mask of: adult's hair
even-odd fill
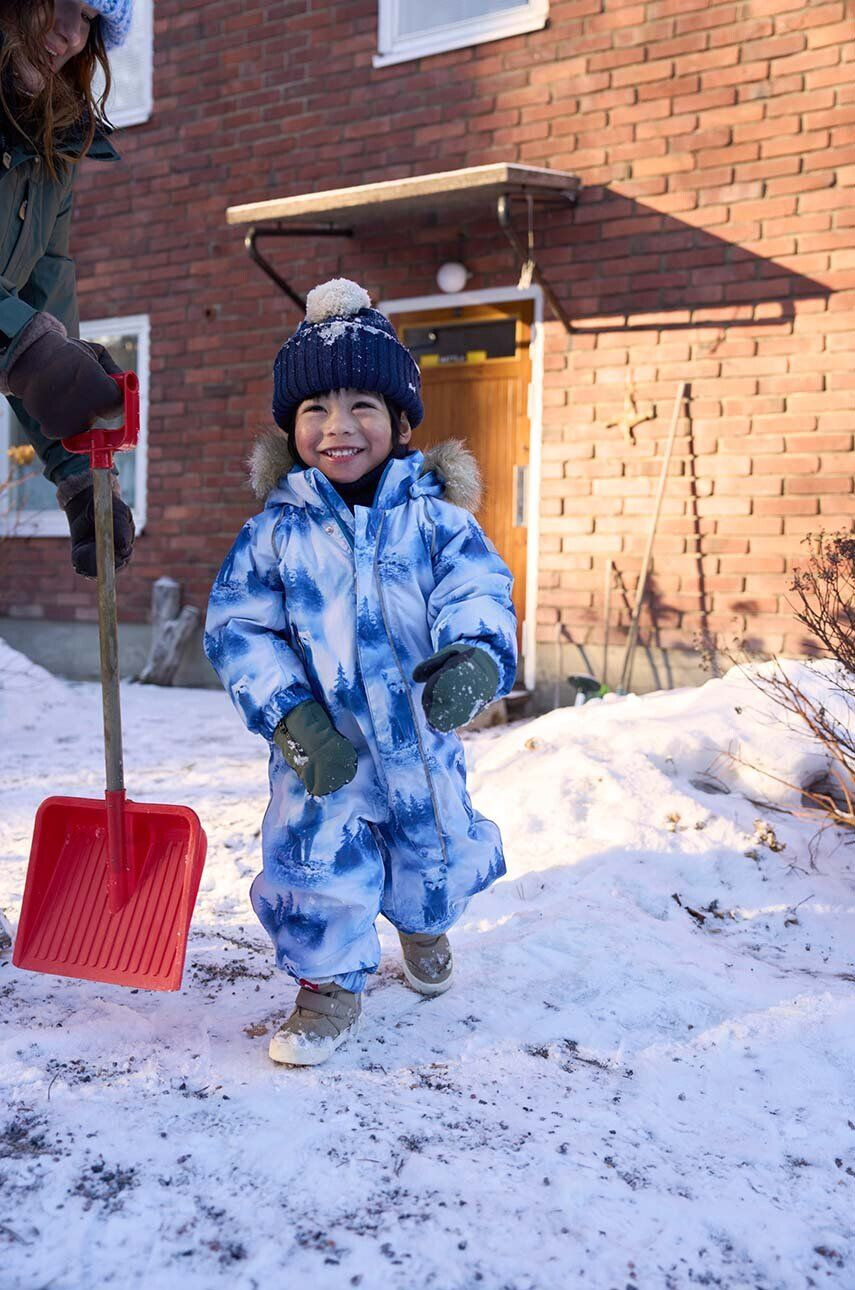
[[[66,165],[73,165],[88,151],[97,127],[106,123],[105,103],[111,84],[109,65],[100,22],[93,22],[86,45],[55,74],[44,41],[54,21],[54,0],[0,0],[0,106],[13,127],[30,142],[55,179]],[[25,93],[22,87],[19,69],[28,63],[41,78],[41,88],[34,94]],[[104,92],[96,98],[92,87],[98,67],[103,72]]]

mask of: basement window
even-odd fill
[[[529,0],[528,4],[515,0],[434,0],[428,5],[422,0],[379,0],[379,49],[372,62],[378,67],[457,49],[541,29],[547,25],[549,0]]]
[[[44,477],[39,459],[26,461],[27,438],[24,429],[5,399],[0,399],[0,533],[5,537],[68,537],[68,522],[56,503],[55,486]],[[132,452],[115,454],[123,496],[133,510],[137,532],[142,531],[146,518],[147,433],[149,358],[149,318],[144,315],[100,320],[80,324],[80,338],[102,343],[122,370],[134,370],[140,379],[140,435],[138,445]]]

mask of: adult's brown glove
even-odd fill
[[[27,412],[38,421],[43,434],[49,439],[60,439],[88,431],[97,418],[117,413],[121,409],[122,395],[109,374],[121,371],[102,346],[68,338],[51,329],[23,348],[6,376],[9,391],[21,400]]]
[[[75,571],[82,576],[94,579],[97,575],[97,568],[94,505],[94,492],[91,469],[64,479],[57,490],[57,498],[68,519],[71,538],[71,558]],[[115,569],[119,570],[127,564],[132,554],[135,535],[135,526],[131,510],[121,497],[117,480],[114,475],[112,503]]]

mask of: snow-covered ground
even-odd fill
[[[317,1070],[275,1068],[265,1055],[270,1030],[288,1013],[295,987],[273,969],[265,936],[248,908],[247,887],[259,864],[259,826],[265,803],[265,752],[220,693],[123,687],[127,780],[133,798],[192,805],[208,830],[209,849],[181,993],[161,995],[19,972],[0,956],[0,1265],[4,1290],[247,1288],[513,1290],[855,1286],[855,848],[850,837],[800,813],[799,794],[747,768],[751,762],[799,784],[823,766],[814,748],[781,726],[751,682],[736,673],[696,690],[600,702],[466,738],[474,800],[504,830],[509,876],[474,902],[453,935],[458,977],[450,993],[426,1002],[404,987],[393,930],[383,925],[384,964],[368,990],[362,1035]],[[16,922],[35,808],[47,794],[100,795],[102,778],[99,690],[55,680],[3,646],[0,661],[2,815],[0,819],[0,906]]]

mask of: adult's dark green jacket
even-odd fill
[[[15,360],[16,340],[37,312],[48,312],[61,320],[71,337],[79,335],[75,264],[68,251],[76,167],[66,167],[57,178],[53,178],[32,147],[0,112],[0,372],[6,372]],[[47,439],[17,399],[9,400],[45,467],[44,474],[55,483],[89,466],[85,457],[68,454],[59,441]],[[86,155],[97,159],[114,160],[119,156],[104,133],[98,131]]]

